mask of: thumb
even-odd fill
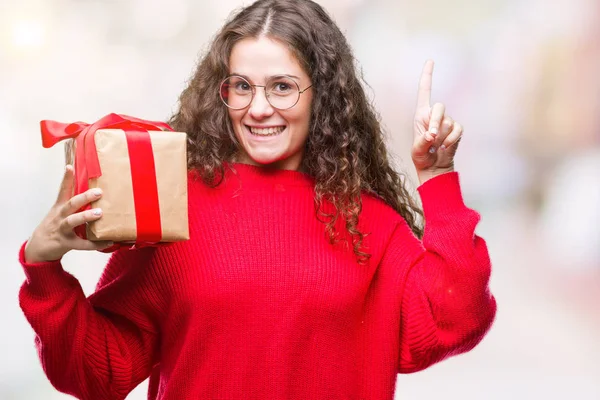
[[[72,165],[66,165],[64,173],[63,178],[57,199],[57,204],[63,203],[67,201],[71,198],[73,194],[74,178],[74,170]]]

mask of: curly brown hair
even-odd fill
[[[179,98],[180,108],[168,121],[175,130],[187,132],[189,137],[188,156],[190,169],[198,170],[204,182],[212,186],[218,185],[223,179],[225,165],[234,158],[239,148],[228,114],[218,95],[220,83],[229,73],[229,56],[234,45],[244,38],[267,36],[285,44],[311,78],[314,92],[309,135],[306,143],[301,169],[315,179],[315,208],[317,218],[325,223],[330,240],[335,243],[338,236],[335,231],[336,222],[342,217],[351,238],[354,252],[360,262],[364,262],[371,256],[361,248],[365,234],[357,229],[362,206],[361,191],[369,192],[381,198],[405,219],[417,237],[422,237],[422,212],[407,190],[406,176],[395,171],[390,164],[378,115],[368,100],[356,70],[353,55],[345,37],[323,8],[311,0],[259,0],[234,14],[215,37],[208,51],[201,59],[193,77]],[[326,202],[333,206],[333,212],[326,212],[324,206]]]

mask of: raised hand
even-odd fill
[[[102,211],[98,209],[76,212],[82,207],[100,198],[102,194],[99,189],[92,189],[72,197],[74,181],[74,169],[69,165],[66,169],[56,203],[52,207],[50,211],[34,231],[25,248],[25,261],[31,263],[58,260],[69,251],[74,249],[81,250],[102,250],[111,246],[113,242],[101,241],[95,242],[83,239],[77,236],[73,230],[77,226],[100,219],[102,215]]]
[[[454,171],[454,157],[463,132],[463,127],[446,114],[445,104],[440,103],[430,104],[431,99],[432,77],[434,64],[432,60],[428,60],[424,66],[420,80],[414,122],[414,138],[411,156],[421,184],[427,180],[443,173]]]

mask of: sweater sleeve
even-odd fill
[[[156,298],[151,295],[155,289],[152,271],[155,267],[154,249],[122,250],[112,254],[93,295],[86,299],[79,282],[62,268],[60,261],[31,264],[26,263],[24,257],[24,244],[20,251],[20,261],[27,277],[19,293],[20,306],[36,334],[35,342],[45,374],[56,389],[82,399],[124,399],[130,391],[148,376],[158,357],[158,332],[156,320]]]
[[[422,200],[425,222],[425,228],[422,242],[415,237],[403,219],[396,228],[387,249],[383,262],[392,263],[401,271],[399,280],[401,284],[400,329],[400,342],[398,369],[399,373],[409,373],[422,370],[448,357],[469,351],[481,341],[495,319],[496,303],[488,288],[491,265],[485,241],[474,233],[480,218],[479,213],[465,206],[460,190],[458,174],[454,172],[441,175],[426,182],[418,188]]]

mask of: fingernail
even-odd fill
[[[92,210],[93,215],[98,216],[102,214],[102,210],[99,208],[97,208]]]
[[[434,137],[432,136],[428,133],[424,135],[426,136],[425,137],[426,141],[431,142],[434,140]]]
[[[446,149],[446,147],[443,143],[440,147],[440,151],[441,149],[442,151]]]
[[[110,247],[114,245],[114,242],[110,241],[112,242],[108,242],[105,246],[106,248]]]
[[[438,134],[438,130],[437,128],[433,128],[430,130],[430,134],[434,136],[436,136]]]
[[[93,189],[92,192],[94,196],[99,196],[103,193],[102,192],[100,189],[96,188],[97,189]]]
[[[433,152],[434,154],[436,150],[435,147],[432,146],[429,150],[429,153],[433,154]]]

